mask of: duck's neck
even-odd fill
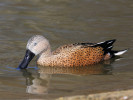
[[[49,46],[46,51],[43,52],[38,56],[43,57],[48,57],[52,55],[51,48]]]

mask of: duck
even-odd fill
[[[38,56],[37,59],[37,65],[44,67],[47,66],[56,67],[54,66],[61,67],[69,67],[86,66],[93,65],[101,62],[112,58],[116,56],[119,56],[127,52],[127,49],[121,50],[112,50],[113,46],[113,43],[117,40],[115,39],[109,40],[101,42],[95,43],[84,42],[82,43],[76,43],[64,45],[57,48],[56,50],[52,51],[51,48],[49,41],[44,36],[40,35],[36,35],[34,36],[33,36],[28,40],[26,48],[26,52],[24,57],[22,61],[19,65],[18,68],[22,69],[26,69],[31,60],[35,57],[33,56]]]

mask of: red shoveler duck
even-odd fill
[[[31,37],[28,41],[26,49],[26,53],[24,58],[22,62],[20,63],[19,68],[23,69],[27,68],[27,67],[29,63],[35,55],[38,56],[37,63],[38,65],[43,66],[50,66],[67,67],[85,66],[96,64],[105,60],[107,60],[113,57],[118,56],[123,54],[128,50],[122,50],[118,51],[112,50],[113,46],[112,45],[115,41],[115,39],[102,42],[96,43],[76,43],[72,44],[64,45],[58,48],[54,51],[52,53],[51,48],[49,42],[46,38],[40,35],[36,35],[32,37]]]

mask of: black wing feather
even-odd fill
[[[100,46],[105,50],[110,50],[114,47],[112,46],[113,44],[116,40],[117,39],[112,39],[114,40],[110,40],[102,42],[96,44],[95,46]]]

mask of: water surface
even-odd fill
[[[133,53],[132,55],[133,49],[133,24],[132,26],[133,20],[133,2],[130,0],[100,0],[102,1],[94,0],[11,0],[0,0],[0,42],[1,46],[0,51],[0,91],[0,99],[6,99],[10,98],[14,99],[21,98],[30,99],[34,98],[51,99],[55,99],[64,96],[83,95],[110,91],[119,90],[132,89],[133,79]],[[117,39],[117,42],[115,44],[114,49],[125,49],[129,48],[129,51],[123,55],[121,59],[115,59],[104,63],[89,67],[81,68],[45,68],[35,69],[36,65],[35,61],[36,58],[31,62],[29,66],[34,68],[29,69],[20,71],[15,69],[23,58],[25,51],[26,43],[28,39],[32,36],[38,34],[45,36],[49,40],[53,50],[59,46],[65,44],[80,42],[99,42],[104,41],[110,39]]]

